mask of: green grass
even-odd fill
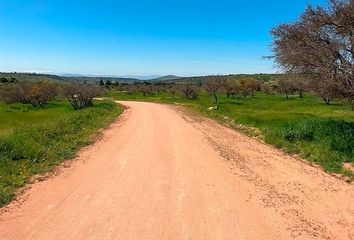
[[[52,170],[52,168],[67,159],[73,158],[78,150],[80,148],[91,143],[93,134],[99,129],[105,126],[112,121],[123,111],[123,107],[116,104],[110,101],[96,102],[93,107],[75,111],[71,108],[67,102],[57,101],[49,104],[45,109],[37,109],[28,105],[18,104],[0,104],[0,206],[9,202],[15,195],[17,189],[27,183],[32,175],[46,172]]]
[[[259,134],[266,142],[284,150],[289,153],[294,153],[298,154],[303,158],[320,165],[328,172],[341,173],[349,176],[353,179],[353,175],[342,168],[343,162],[350,162],[354,164],[354,111],[351,111],[350,106],[344,101],[336,101],[329,106],[324,104],[322,100],[317,97],[308,94],[302,99],[296,96],[292,96],[287,100],[284,96],[278,95],[267,95],[258,93],[254,99],[239,97],[235,99],[230,99],[220,95],[220,100],[219,109],[215,111],[210,111],[207,109],[213,105],[208,94],[200,93],[198,100],[188,100],[178,95],[172,96],[166,93],[156,94],[145,98],[139,93],[128,95],[127,93],[111,91],[106,95],[115,99],[126,100],[139,100],[168,103],[182,103],[199,112],[207,116],[228,124],[231,119],[234,127],[248,134],[252,135]],[[240,123],[243,127],[238,127]]]

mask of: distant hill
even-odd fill
[[[265,82],[269,82],[274,80],[277,75],[278,74],[265,74],[262,73],[258,74],[238,74],[222,75],[214,76],[217,78],[235,79],[252,78],[264,83]],[[180,83],[191,83],[202,84],[203,80],[204,82],[208,76],[194,76],[192,77],[181,77],[172,81]]]
[[[105,82],[108,81],[114,82],[127,83],[139,82],[143,81],[138,79],[132,78],[127,78],[109,77],[87,77],[81,76],[83,77],[77,76],[73,77],[64,77],[65,81],[70,82],[82,82],[95,83],[101,81],[101,80]]]
[[[129,83],[130,82],[143,81],[138,79],[132,78],[128,78],[106,77],[96,77],[74,76],[60,76],[48,74],[26,73],[16,73],[18,72],[8,73],[0,72],[0,78],[5,78],[9,79],[13,78],[19,81],[27,81],[31,82],[42,81],[66,82],[81,82],[96,83],[100,81],[100,80],[104,81],[119,82]]]
[[[59,76],[47,74],[28,73],[24,73],[12,72],[10,73],[0,72],[0,78],[15,79],[19,81],[27,81],[31,82],[42,81],[47,81],[64,82],[65,80],[64,78]]]
[[[152,79],[150,80],[152,81],[168,81],[175,80],[181,78],[181,77],[173,75],[168,75],[160,77]]]
[[[201,84],[206,78],[206,76],[182,77],[171,75],[164,76],[151,79],[144,79],[117,77],[109,77],[87,76],[60,76],[48,74],[26,73],[16,73],[18,72],[8,73],[0,72],[0,78],[15,79],[19,81],[42,81],[67,82],[78,82],[97,83],[101,80],[105,82],[108,81],[112,82],[129,83],[149,81],[156,82],[165,82],[188,83],[194,83]],[[258,80],[262,82],[272,82],[277,74],[237,74],[235,75],[221,75],[216,77],[238,79],[247,78],[251,77]]]

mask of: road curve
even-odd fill
[[[255,140],[201,117],[191,117],[173,107],[151,103],[123,102],[128,108],[120,119],[104,132],[101,140],[81,151],[79,155],[69,168],[61,167],[59,172],[46,180],[32,184],[19,199],[1,210],[0,219],[0,239],[34,239],[38,240],[59,239],[154,239],[319,239],[354,239],[354,187],[318,169]]]

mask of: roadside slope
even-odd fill
[[[118,121],[105,131],[103,139],[82,151],[72,168],[62,170],[60,174],[42,182],[34,184],[21,198],[19,202],[15,202],[3,209],[0,215],[0,239],[293,239],[354,239],[354,213],[354,187],[298,160],[283,154],[279,151],[217,124],[213,121],[202,118],[196,120],[164,105],[150,103],[122,102],[129,108]]]

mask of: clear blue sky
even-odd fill
[[[270,55],[269,45],[271,41],[269,30],[278,24],[295,20],[308,4],[326,4],[326,0],[295,0],[291,1],[271,0],[229,0],[208,1],[204,0],[176,0],[172,1],[160,0],[151,1],[121,0],[112,1],[70,0],[53,1],[39,0],[0,0],[0,71],[43,71],[106,75],[142,75],[159,74],[194,75],[240,73],[275,72],[272,62],[262,60],[262,56]]]

